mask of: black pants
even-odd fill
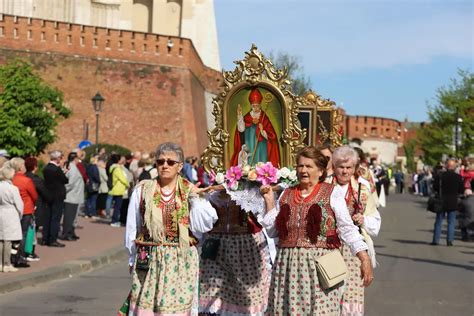
[[[48,204],[45,210],[44,219],[43,236],[42,240],[44,244],[49,244],[57,241],[58,236],[60,228],[60,224],[64,209],[64,200],[54,200],[52,203]]]
[[[18,251],[18,255],[24,257],[26,257],[25,247],[26,237],[29,227],[33,224],[34,220],[34,218],[32,214],[28,214],[30,215],[23,215],[22,220],[21,218],[22,238]]]
[[[128,199],[123,199],[121,207],[120,220],[121,224],[126,225],[128,210],[129,203],[129,199],[127,198]]]
[[[73,225],[75,220],[78,209],[79,204],[67,203],[68,202],[65,203],[64,214],[63,223],[62,238],[74,237],[75,235],[75,230]]]

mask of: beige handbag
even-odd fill
[[[318,276],[321,289],[327,289],[332,287],[345,280],[348,273],[347,268],[340,250],[335,250],[316,259],[316,263],[318,271]]]

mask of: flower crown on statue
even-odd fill
[[[229,168],[225,173],[221,172],[216,173],[212,172],[210,174],[210,183],[223,184],[229,189],[233,191],[240,190],[244,190],[245,184],[266,185],[273,185],[282,184],[286,187],[292,186],[296,184],[298,180],[297,177],[296,170],[285,167],[279,169],[273,166],[271,162],[259,162],[254,166],[246,165],[242,167],[240,166],[234,166]]]

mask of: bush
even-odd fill
[[[86,155],[85,161],[89,163],[91,156],[99,152],[100,148],[105,148],[108,157],[113,152],[114,152],[121,155],[127,155],[131,153],[131,150],[122,146],[115,144],[95,144],[93,145],[85,148],[84,151]]]

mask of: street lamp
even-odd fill
[[[102,110],[102,106],[105,100],[99,92],[97,92],[95,96],[92,99],[93,108],[94,108],[96,116],[96,141],[95,139],[96,146],[99,142],[99,114],[101,111]]]

